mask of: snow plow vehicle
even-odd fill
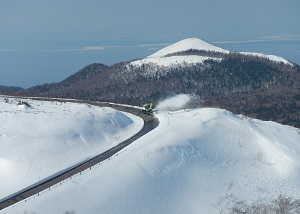
[[[142,110],[142,111],[144,114],[153,115],[153,113],[155,110],[153,107],[153,103],[146,103],[148,104],[144,104]]]

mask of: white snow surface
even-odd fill
[[[190,49],[202,51],[209,51],[222,53],[226,54],[230,54],[230,51],[218,47],[197,38],[188,38],[168,46],[147,57],[143,59],[134,61],[129,64],[132,66],[141,66],[147,64],[163,67],[169,67],[181,65],[188,65],[202,63],[206,60],[212,60],[221,61],[223,58],[213,57],[207,57],[195,55],[177,56],[168,56],[168,55],[186,51],[190,50]],[[279,63],[283,63],[288,65],[293,66],[293,64],[287,60],[281,57],[272,55],[268,55],[259,53],[245,52],[235,52],[240,54],[256,56],[268,59]]]
[[[195,50],[206,51],[211,51],[224,53],[228,53],[231,51],[225,50],[223,49],[208,43],[200,39],[196,38],[187,38],[189,39],[185,39],[173,44],[166,47],[149,56],[148,57],[148,58],[157,57],[163,57],[169,54],[171,54],[179,52],[187,51],[191,49]]]
[[[139,131],[143,126],[143,120],[131,114],[123,113],[107,107],[102,108],[84,104],[27,100],[23,100],[31,105],[18,105],[20,99],[0,96],[0,199],[4,198],[16,192],[65,169],[103,152],[125,140]]]
[[[197,213],[207,213],[211,214],[225,212],[227,207],[239,200],[252,201],[274,199],[280,194],[292,197],[299,198],[300,192],[300,130],[289,126],[285,126],[274,122],[266,122],[242,116],[235,115],[225,110],[208,108],[189,110],[182,110],[174,112],[162,112],[157,114],[160,124],[157,128],[141,138],[110,159],[84,172],[42,193],[16,205],[3,210],[2,214],[27,212],[46,213],[63,213],[68,210],[77,213]]]
[[[277,62],[286,64],[292,66],[293,66],[293,64],[287,60],[282,57],[273,55],[268,55],[260,53],[246,52],[240,52],[238,53],[246,55],[257,56],[263,58],[269,59],[269,60]]]
[[[190,39],[185,39],[173,44],[168,46],[149,56],[143,59],[134,61],[130,63],[130,65],[137,66],[141,66],[144,64],[150,64],[163,67],[169,67],[186,64],[186,65],[202,63],[206,60],[210,59],[220,61],[220,58],[212,57],[207,57],[195,55],[177,56],[167,56],[167,55],[176,53],[191,50],[189,49],[197,50],[212,51],[224,53],[229,53],[230,51],[225,50],[221,48],[214,46],[200,39],[194,38],[188,38]]]
[[[196,56],[179,56],[159,57],[149,57],[139,60],[131,62],[130,64],[134,66],[141,66],[145,64],[150,64],[161,67],[169,67],[181,65],[188,65],[202,63],[206,60],[213,59],[211,60],[219,61],[223,60],[221,58],[217,58],[202,56],[198,56],[194,55]]]
[[[181,65],[186,65],[202,63],[206,60],[212,59],[213,60],[217,61],[221,61],[221,58],[217,58],[201,56],[193,55],[191,56],[179,56],[159,57],[149,57],[139,60],[131,62],[130,64],[134,66],[141,66],[145,64],[150,64],[161,67],[169,67]]]

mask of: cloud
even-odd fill
[[[296,41],[300,40],[300,35],[294,34],[287,34],[287,35],[271,36],[258,37],[258,38],[265,39],[271,41],[283,41],[281,40],[287,41],[296,40]]]
[[[216,41],[211,43],[218,44],[236,44],[251,43],[264,42],[281,41],[300,41],[300,35],[294,34],[296,35],[291,34],[288,34],[284,35],[278,35],[258,37],[256,39],[250,40],[231,41]]]
[[[148,49],[151,50],[156,51],[161,49],[157,47],[152,47]]]
[[[85,47],[81,49],[78,50],[82,50],[89,51],[98,50],[103,50],[107,48],[100,46],[93,46],[91,47]]]
[[[102,46],[89,46],[91,47],[86,47],[71,49],[54,49],[40,50],[38,51],[52,52],[50,51],[57,52],[66,52],[71,51],[69,52],[76,51],[97,51],[106,49],[106,47]]]
[[[249,43],[264,42],[269,40],[261,39],[256,39],[254,40],[246,40],[240,41],[242,40],[238,41],[217,41],[211,43],[215,44],[236,44]]]
[[[147,34],[138,34],[140,35],[134,34],[121,34],[123,35],[119,35],[117,36],[124,37],[143,38],[150,38],[157,37],[155,38],[160,37],[165,37],[169,38],[172,37],[185,38],[189,36],[188,34],[151,34],[150,36]]]
[[[166,46],[171,44],[173,43],[158,43],[156,44],[143,44],[135,46],[137,47],[151,47],[162,46]]]
[[[42,49],[30,50],[12,49],[0,49],[0,52],[27,51],[49,52],[69,52],[88,51],[99,51],[108,49],[113,48],[142,48],[159,49],[160,46],[166,46],[172,44],[170,43],[157,43],[155,44],[149,44],[131,45],[127,45],[119,46],[121,45],[109,46],[89,46],[77,48],[70,48],[52,49]]]
[[[19,49],[0,49],[0,52],[16,52],[23,51],[25,50]]]

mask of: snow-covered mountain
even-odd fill
[[[275,62],[282,63],[293,66],[293,64],[284,58],[272,55],[268,55],[259,53],[243,52],[232,52],[218,47],[197,38],[188,38],[190,39],[185,39],[173,44],[166,47],[147,57],[143,59],[131,62],[131,65],[138,66],[146,64],[151,64],[159,66],[173,66],[187,64],[192,64],[203,63],[203,61],[211,59],[211,60],[215,60],[219,61],[222,59],[222,55],[226,55],[231,53],[261,57],[262,58],[268,59]],[[194,54],[183,54],[179,56],[176,56],[176,53],[180,53],[185,52],[190,50],[206,52],[210,52],[219,53],[219,56],[205,56]]]
[[[67,211],[78,213],[218,213],[225,213],[227,207],[240,200],[254,201],[259,200],[263,201],[276,198],[280,194],[297,198],[300,194],[300,130],[292,127],[272,122],[266,122],[239,115],[235,115],[225,110],[210,108],[189,110],[182,110],[171,112],[160,112],[156,115],[160,122],[159,127],[144,136],[110,159],[97,166],[54,187],[41,193],[39,197],[34,196],[14,206],[3,210],[2,214],[27,212],[44,213],[63,213]],[[22,152],[22,161],[32,162],[32,157],[27,155],[28,150],[35,149],[31,143],[28,149]],[[37,154],[44,151],[42,146],[34,150]],[[24,131],[23,127],[17,126],[15,132]],[[41,125],[43,117],[35,122]],[[100,126],[105,125],[104,121],[98,121]],[[12,150],[6,150],[9,155]],[[4,133],[3,125],[0,130]]]
[[[143,59],[119,63],[109,67],[99,64],[94,64],[87,66],[65,80],[58,83],[39,85],[25,90],[22,95],[29,96],[43,96],[73,98],[87,100],[97,100],[140,105],[150,101],[154,102],[163,99],[173,93],[195,94],[202,97],[207,105],[218,106],[236,113],[267,120],[275,121],[289,125],[300,127],[300,116],[299,105],[297,100],[299,96],[300,66],[292,64],[286,60],[275,56],[252,53],[239,53],[222,49],[199,39],[193,38],[183,40],[164,48],[157,52]]]

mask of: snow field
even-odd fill
[[[116,156],[84,174],[66,182],[63,186],[15,206],[5,209],[3,213],[17,213],[25,210],[40,213],[62,213],[67,210],[73,210],[77,213],[217,213],[226,211],[226,207],[239,200],[266,200],[275,198],[280,194],[298,198],[300,190],[300,161],[298,153],[300,149],[300,130],[295,128],[272,122],[266,122],[235,115],[227,111],[218,109],[203,108],[199,109],[160,113],[156,115],[160,121],[160,125],[154,130],[127,147]]]
[[[5,197],[69,167],[92,157],[105,151],[130,137],[139,131],[143,126],[143,121],[138,117],[109,108],[101,108],[89,105],[72,103],[50,102],[43,101],[25,100],[32,106],[18,105],[18,100],[11,98],[5,101],[5,97],[0,97],[0,186],[0,200]]]

